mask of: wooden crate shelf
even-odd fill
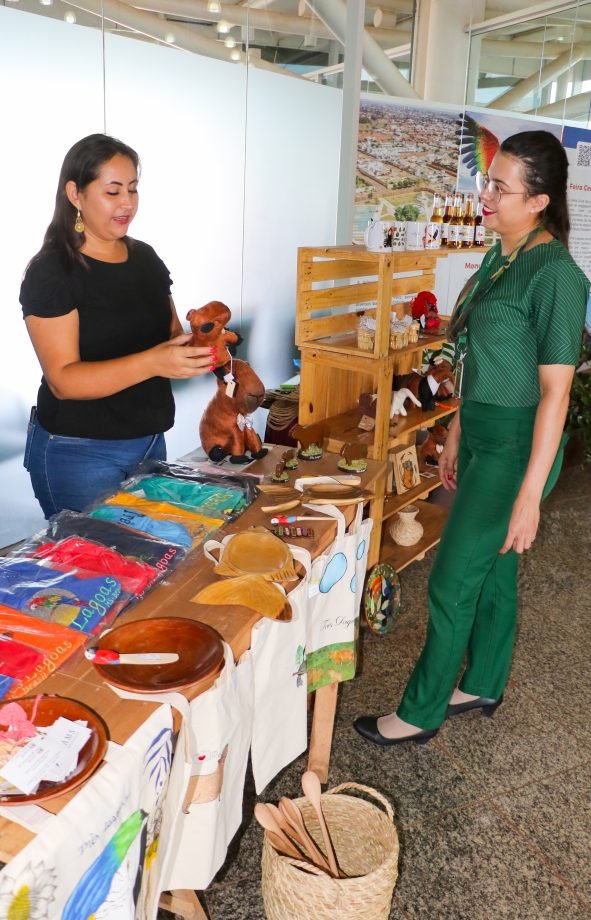
[[[389,417],[394,375],[403,375],[420,365],[422,350],[436,348],[446,342],[445,324],[433,335],[422,333],[418,342],[398,350],[390,349],[391,314],[403,317],[410,307],[408,296],[422,290],[434,290],[436,261],[449,255],[446,250],[414,252],[372,253],[361,246],[344,246],[305,248],[299,249],[296,309],[296,341],[301,353],[299,420],[302,425],[324,421],[328,432],[326,448],[337,454],[346,442],[366,443],[370,459],[385,461],[392,450],[415,443],[417,430],[429,427],[457,410],[460,401],[448,397],[440,399],[441,405],[428,413],[407,405],[408,416],[391,421]],[[394,496],[385,501],[385,479],[371,503],[370,512],[374,520],[369,555],[369,565],[394,553],[397,568],[403,568],[437,542],[445,513],[437,509],[424,512],[429,517],[424,540],[418,549],[402,552],[387,540],[381,553],[382,523],[407,503],[425,496],[440,484],[435,480],[426,480],[405,496]],[[375,428],[370,433],[358,427],[362,414],[358,406],[360,394],[377,393]],[[361,315],[375,317],[376,326],[373,350],[358,348],[357,327]]]
[[[423,536],[417,544],[406,547],[397,545],[392,539],[386,528],[382,543],[382,550],[379,560],[389,563],[399,572],[415,561],[422,559],[427,551],[436,545],[439,541],[442,529],[448,514],[448,508],[417,500],[413,503],[419,508],[419,513],[416,519],[423,525],[424,531]]]
[[[357,408],[326,418],[326,428],[329,433],[326,444],[328,450],[337,454],[345,443],[354,441],[363,444],[367,444],[372,458],[377,459],[383,458],[374,456],[374,443],[375,435],[374,431],[367,432],[357,427],[363,413]],[[459,399],[446,399],[445,406],[451,408],[436,408],[430,411],[423,411],[417,408],[409,410],[406,417],[400,416],[396,422],[390,426],[387,444],[388,451],[404,442],[403,437],[413,433],[420,429],[425,429],[431,427],[439,420],[456,411],[459,406]]]

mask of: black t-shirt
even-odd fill
[[[110,263],[84,257],[86,266],[76,262],[68,272],[64,266],[58,253],[48,252],[29,266],[21,287],[20,298],[24,316],[32,315],[45,318],[63,316],[77,308],[79,316],[79,348],[81,361],[98,361],[116,358],[144,351],[169,339],[171,320],[169,299],[171,280],[168,269],[152,248],[144,242],[128,239],[128,261],[121,263]],[[174,403],[170,381],[161,377],[154,377],[107,397],[89,400],[61,400],[54,397],[43,376],[36,405],[41,426],[52,434],[83,438],[110,439],[128,439],[148,436],[169,430],[174,422]]]

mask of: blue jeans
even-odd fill
[[[70,437],[50,434],[41,425],[33,412],[28,428],[24,460],[24,465],[30,475],[34,492],[46,519],[62,510],[82,511],[101,497],[116,492],[121,484],[144,459],[166,459],[166,447],[163,433],[140,438],[117,440],[106,440]]]

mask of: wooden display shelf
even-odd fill
[[[382,542],[382,551],[380,555],[380,561],[389,563],[399,572],[415,561],[423,558],[426,552],[438,543],[448,514],[448,508],[418,500],[413,503],[420,509],[416,520],[423,524],[424,532],[420,541],[412,546],[400,546],[395,543],[386,529]]]
[[[329,432],[326,447],[330,451],[338,454],[345,443],[354,441],[358,443],[368,445],[369,455],[373,457],[374,431],[365,431],[357,427],[362,414],[359,409],[355,408],[331,417],[325,420],[326,430]],[[437,408],[427,412],[417,409],[409,410],[407,417],[400,416],[397,422],[390,428],[388,442],[388,451],[403,443],[402,437],[420,429],[429,428],[440,419],[456,411],[459,406],[459,400],[450,398],[445,400],[445,405],[453,408]]]
[[[321,351],[326,351],[375,358],[374,351],[360,348],[357,343],[357,329],[349,332],[322,337],[305,342],[299,347],[302,349],[311,348]],[[410,344],[400,349],[389,349],[390,356],[401,356],[439,347],[447,341],[444,329],[441,335],[420,335],[417,343]]]
[[[431,478],[425,478],[421,475],[421,483],[415,487],[406,491],[401,494],[392,494],[387,496],[384,502],[382,516],[382,521],[384,522],[406,506],[426,497],[431,492],[441,486],[441,482],[438,475]],[[437,470],[433,467],[434,472]]]

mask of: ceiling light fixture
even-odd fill
[[[232,49],[236,47],[236,41],[233,37],[229,36],[225,39],[224,43],[225,45],[228,49]]]
[[[218,33],[222,34],[226,34],[230,32],[231,27],[230,23],[222,19],[217,23],[217,29]]]
[[[373,24],[375,28],[379,28],[383,20],[383,12],[381,8],[377,7],[374,13],[373,20]]]
[[[236,61],[236,62],[241,60],[241,54],[240,50],[236,49],[235,49],[231,51],[230,56],[231,60]]]
[[[174,33],[171,32],[167,32],[164,38],[165,42],[171,44],[175,42],[175,37]]]
[[[51,6],[53,4],[53,0],[40,0],[41,5],[47,6]]]
[[[75,24],[77,20],[76,15],[73,11],[69,10],[64,15],[64,21],[70,24]]]
[[[207,4],[207,8],[208,12],[212,13],[216,13],[216,14],[221,12],[221,5],[219,0],[208,0]]]

